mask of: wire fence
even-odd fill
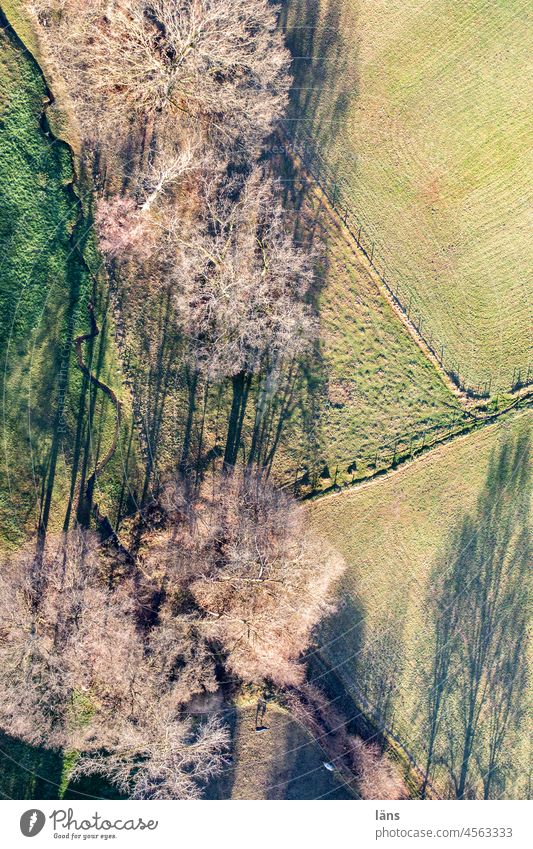
[[[533,393],[529,391],[500,406],[499,395],[482,409],[469,411],[460,409],[454,410],[450,422],[445,425],[436,424],[419,431],[414,431],[379,446],[370,452],[362,453],[347,459],[338,461],[331,469],[326,465],[321,469],[312,470],[302,465],[297,468],[291,481],[286,481],[281,487],[285,489],[292,488],[295,496],[310,498],[373,478],[390,470],[441,444],[492,422],[514,409],[530,406],[533,401]]]
[[[481,383],[472,384],[467,381],[460,364],[447,353],[445,344],[429,329],[429,322],[425,321],[417,295],[404,284],[394,279],[394,274],[381,255],[379,242],[369,231],[351,206],[349,187],[343,179],[338,177],[319,151],[317,143],[299,122],[282,122],[282,138],[290,150],[298,156],[307,172],[320,188],[338,215],[346,230],[366,257],[395,304],[404,315],[412,330],[421,340],[456,387],[472,399],[485,399],[490,397],[493,381],[491,376]],[[533,367],[528,363],[527,369],[514,368],[508,390],[515,392],[533,383]]]

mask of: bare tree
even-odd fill
[[[296,245],[291,234],[290,220],[277,197],[277,184],[257,166],[244,181],[237,179],[221,188],[219,183],[207,178],[204,183],[203,221],[201,228],[177,237],[186,263],[186,273],[178,266],[175,290],[178,311],[182,318],[184,331],[190,340],[197,368],[204,371],[211,381],[231,377],[232,397],[224,457],[225,465],[230,468],[236,462],[250,388],[254,375],[267,372],[268,378],[263,388],[267,392],[276,388],[276,376],[295,361],[300,361],[308,349],[315,332],[315,324],[307,299],[314,276],[314,255]],[[258,410],[256,429],[260,428],[265,402]]]
[[[61,544],[49,545],[43,553],[38,543],[15,555],[4,555],[0,570],[0,625],[2,636],[0,646],[2,685],[0,689],[0,721],[3,728],[31,743],[46,743],[53,746],[62,745],[68,721],[68,708],[74,688],[66,660],[72,637],[82,613],[89,603],[88,575],[95,569],[94,540],[88,535],[77,534],[67,537]]]
[[[214,493],[198,501],[191,517],[185,524],[180,514],[165,531],[155,535],[149,542],[146,569],[155,571],[160,585],[164,582],[167,606],[176,609],[176,599],[187,594],[196,607],[197,626],[207,639],[218,645],[227,669],[239,679],[249,682],[259,682],[267,679],[279,685],[293,684],[302,680],[304,670],[298,659],[309,643],[314,625],[332,608],[328,599],[330,588],[342,571],[343,565],[339,557],[305,528],[303,514],[289,499],[258,478],[222,480]]]
[[[86,775],[97,774],[107,779],[123,793],[135,799],[194,799],[200,797],[202,789],[210,780],[218,775],[226,761],[225,757],[229,742],[229,732],[215,716],[196,726],[192,719],[181,719],[168,700],[151,700],[147,712],[139,713],[135,722],[128,722],[122,730],[119,744],[115,743],[111,751],[102,751],[100,745],[97,750],[87,751],[88,745],[95,746],[91,735],[82,735],[79,744],[84,751],[72,774],[73,779]]]
[[[68,83],[89,136],[94,135],[94,113],[105,123],[105,133],[128,124],[132,113],[153,132],[154,125],[172,121],[180,114],[207,121],[216,129],[219,139],[235,139],[255,145],[267,135],[287,103],[289,54],[283,45],[283,36],[277,28],[275,9],[265,0],[96,0],[90,3],[79,0],[33,0],[33,5],[43,26],[43,35]]]
[[[381,749],[377,742],[365,742],[362,738],[351,736],[348,739],[350,756],[353,770],[355,774],[359,793],[363,799],[372,800],[390,800],[407,798],[408,794],[399,768]]]
[[[3,558],[0,582],[1,675],[0,700],[0,726],[29,743],[81,751],[75,776],[99,772],[115,783],[119,789],[141,798],[197,798],[204,783],[222,768],[229,735],[216,718],[194,728],[184,706],[196,693],[216,688],[213,658],[208,657],[206,646],[187,625],[173,629],[174,640],[170,645],[163,628],[152,641],[138,624],[138,603],[133,582],[123,576],[115,586],[109,586],[109,563],[97,551],[95,540],[88,534],[76,531],[49,543],[40,557],[39,598],[34,598],[35,552],[29,549],[19,555]]]

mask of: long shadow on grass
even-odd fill
[[[531,553],[528,531],[528,515],[531,491],[530,435],[524,434],[514,440],[508,439],[491,456],[487,477],[475,510],[465,515],[451,534],[447,547],[435,565],[432,585],[436,588],[426,602],[433,631],[433,655],[423,678],[422,692],[426,693],[425,722],[427,757],[425,768],[426,780],[430,781],[437,768],[448,776],[450,795],[459,798],[500,798],[519,774],[521,765],[515,749],[526,709],[527,665],[528,582]]]
[[[341,581],[338,594],[341,598],[337,612],[321,626],[319,636],[319,652],[336,678],[341,681],[346,691],[379,732],[385,730],[394,731],[393,715],[404,663],[404,647],[405,605],[401,588],[389,598],[386,607],[378,618],[369,619],[366,611],[359,600],[350,596],[348,588],[344,589]],[[366,735],[364,716],[357,717],[354,710],[340,705],[359,733]],[[328,681],[327,674],[316,679],[319,686],[323,676],[326,686]]]
[[[272,760],[267,785],[267,798],[272,799],[300,800],[331,799],[353,799],[352,794],[323,766],[326,755],[322,753],[316,742],[294,721],[285,716],[277,735],[282,738],[276,742],[281,755]],[[268,711],[265,719],[268,721]]]
[[[94,493],[95,479],[92,474],[98,463],[100,452],[105,413],[108,408],[107,399],[102,390],[91,381],[89,388],[88,409],[86,413],[87,419],[79,487],[79,494],[77,510],[77,519],[82,525],[89,526]],[[93,376],[98,380],[102,380],[102,371],[105,361],[107,341],[107,317],[109,305],[109,295],[102,304],[96,307],[101,316],[99,325],[100,331],[96,339],[89,339],[84,344],[85,350],[83,356]],[[79,415],[83,415],[85,400],[82,395],[80,399]],[[98,409],[100,413],[97,422],[97,413]]]
[[[289,134],[308,141],[311,148],[323,154],[334,140],[339,126],[343,123],[350,100],[358,91],[357,66],[357,53],[354,44],[356,33],[348,46],[344,41],[340,30],[341,5],[335,0],[284,0],[280,17],[280,25],[286,34],[286,43],[293,57],[291,68],[293,79],[289,112],[286,124]]]
[[[57,799],[61,780],[62,764],[62,757],[57,753],[27,745],[0,732],[0,794],[1,798],[20,799]]]
[[[83,799],[92,798],[115,799],[123,798],[108,784],[97,776],[86,777],[72,784],[68,782],[67,762],[61,752],[31,746],[0,732],[0,799]]]
[[[161,440],[161,430],[165,416],[165,411],[167,400],[177,379],[177,357],[180,341],[174,327],[171,292],[168,288],[160,297],[156,306],[157,318],[157,327],[143,325],[139,330],[139,335],[142,341],[142,349],[143,367],[146,373],[145,392],[142,400],[144,428],[147,452],[145,471],[140,504],[145,504],[157,471]],[[142,393],[144,387],[138,387]]]
[[[312,479],[324,466],[325,449],[322,432],[323,411],[327,401],[327,370],[323,360],[321,343],[317,337],[310,352],[294,373],[287,385],[287,403],[280,403],[274,411],[279,417],[268,464],[270,468],[279,442],[295,442],[294,433],[287,433],[287,424],[295,425],[300,431],[300,473],[305,470]],[[288,155],[280,148],[276,148],[271,164],[273,172],[282,180],[284,205],[292,219],[293,232],[295,243],[315,255],[315,277],[313,286],[309,294],[309,302],[320,324],[320,297],[327,278],[329,261],[324,230],[324,212],[321,204],[312,193],[310,183]]]
[[[48,362],[48,366],[57,380],[57,392],[55,400],[55,411],[51,428],[52,437],[47,468],[46,481],[43,477],[43,492],[40,509],[39,530],[42,535],[46,534],[51,506],[58,460],[61,449],[65,447],[65,439],[70,437],[65,427],[65,417],[69,394],[70,374],[73,367],[72,345],[79,307],[84,295],[84,275],[77,259],[72,256],[69,260],[67,276],[69,287],[68,302],[63,321],[64,341],[62,346],[57,345],[53,360]],[[70,439],[65,452],[70,457]]]
[[[363,622],[359,606],[354,606],[352,629],[355,625],[361,636],[359,640],[355,641],[349,630],[340,642],[347,659],[346,664],[342,663],[338,672],[344,679],[355,700],[368,715],[378,731],[394,731],[394,711],[404,664],[404,643],[403,636],[406,612],[402,589],[398,587],[395,593],[391,595],[385,608],[378,619],[372,619],[370,625],[365,615]],[[353,679],[349,680],[346,673],[348,669]]]

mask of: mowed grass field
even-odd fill
[[[39,521],[55,532],[74,517],[80,482],[92,473],[97,457],[103,457],[114,437],[115,410],[101,391],[95,391],[77,367],[73,342],[77,334],[89,331],[87,303],[92,295],[92,281],[82,260],[81,251],[96,268],[99,264],[92,245],[90,219],[83,213],[72,187],[73,169],[68,146],[49,135],[41,112],[47,93],[40,70],[10,31],[1,29],[0,34],[0,314],[1,403],[0,546],[17,546],[35,531]],[[116,389],[124,404],[123,428],[117,453],[98,481],[95,498],[104,514],[108,509],[112,518],[123,493],[124,468],[134,483],[133,452],[128,453],[131,423],[127,397],[121,389],[107,299],[102,287],[97,287],[95,311],[102,332],[94,343],[83,345],[83,356],[100,379]]]
[[[424,771],[430,754],[430,777],[441,793],[446,795],[459,775],[469,716],[469,696],[473,691],[474,741],[468,763],[467,792],[483,798],[489,745],[500,735],[488,795],[492,797],[523,798],[529,791],[530,648],[526,643],[531,554],[527,536],[531,501],[529,442],[533,415],[526,411],[438,449],[390,475],[347,493],[315,500],[309,507],[310,520],[318,533],[327,537],[346,559],[348,568],[337,589],[339,609],[321,628],[317,641],[321,655],[378,728],[385,728],[397,735]],[[432,726],[436,734],[432,753],[428,752]],[[440,706],[434,707],[436,693],[442,694]],[[477,667],[472,658],[482,658]]]
[[[513,378],[525,380],[530,362],[532,331],[531,241],[528,236],[531,220],[531,138],[528,90],[532,72],[529,38],[532,11],[526,0],[465,0],[461,3],[442,0],[284,0],[282,19],[293,54],[294,90],[289,128],[298,127],[310,136],[338,182],[340,193],[364,225],[368,242],[374,241],[377,265],[386,269],[387,278],[400,286],[400,295],[405,305],[413,295],[412,314],[423,316],[423,332],[445,345],[445,360],[471,386],[491,380],[491,392],[509,389]]]

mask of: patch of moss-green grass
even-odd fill
[[[77,366],[74,344],[76,336],[89,330],[88,299],[95,301],[95,315],[101,331],[96,340],[83,344],[83,357],[98,378],[115,389],[124,406],[118,450],[98,482],[95,498],[113,518],[124,488],[132,452],[128,452],[131,428],[129,401],[122,388],[105,284],[95,285],[86,263],[99,267],[92,240],[91,219],[73,188],[72,154],[67,145],[51,136],[43,112],[47,89],[40,69],[8,26],[0,32],[0,302],[1,410],[0,544],[14,548],[39,526],[51,532],[63,529],[75,518],[80,490],[114,439],[116,411],[110,400],[85,377]]]

